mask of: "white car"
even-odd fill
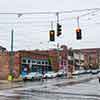
[[[30,73],[24,77],[24,80],[40,80],[42,78],[42,74],[41,74],[38,72],[32,72]]]
[[[91,73],[91,70],[89,69],[84,71],[88,74]]]
[[[55,78],[57,75],[58,74],[52,71],[49,72],[45,73],[43,77],[44,78]]]
[[[73,72],[72,75],[76,75],[85,74],[87,72],[84,70],[77,70]]]
[[[59,70],[57,73],[58,78],[59,77],[64,75],[65,74],[63,70]]]
[[[41,73],[37,72],[36,73],[34,79],[37,80],[41,80],[43,76]]]
[[[77,71],[72,72],[72,75],[76,75],[79,74],[79,70],[75,70]]]
[[[36,73],[30,72],[32,73],[30,73],[26,75],[25,74],[24,80],[33,80],[35,76]]]
[[[93,74],[98,74],[100,72],[96,69],[92,69],[91,72]]]

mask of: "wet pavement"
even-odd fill
[[[24,87],[17,88],[6,90],[1,90],[0,93],[0,100],[100,100],[100,84],[96,78],[93,78],[93,79],[83,82],[75,84],[62,86],[58,87],[60,86],[55,86],[55,82],[60,84],[64,82],[66,82],[66,80],[64,79],[57,80],[57,79],[50,80],[43,82],[45,83],[37,82],[28,82],[24,84]],[[78,79],[74,79],[72,80],[76,80]]]

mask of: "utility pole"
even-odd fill
[[[13,36],[14,30],[12,28],[11,33],[11,45],[10,58],[10,75],[8,76],[8,80],[12,81],[13,79],[13,69],[14,65],[13,58],[14,54],[13,49]]]
[[[59,47],[59,43],[57,43],[57,52],[58,56],[57,61],[59,69],[60,69],[60,60]],[[56,24],[59,24],[59,12],[57,12],[56,15],[57,16],[57,20]]]
[[[79,68],[80,66],[79,70],[81,67],[81,50],[79,48]]]
[[[99,48],[97,51],[97,68],[99,68]]]

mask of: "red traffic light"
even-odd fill
[[[80,32],[81,30],[82,29],[78,28],[77,27],[76,32]]]
[[[82,33],[80,28],[77,28],[76,31],[76,38],[77,40],[81,40],[82,38]]]

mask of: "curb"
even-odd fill
[[[7,84],[13,82],[11,83],[19,82],[23,82],[23,80],[21,79],[16,79],[12,80],[11,81],[9,80],[0,80],[0,84]]]

